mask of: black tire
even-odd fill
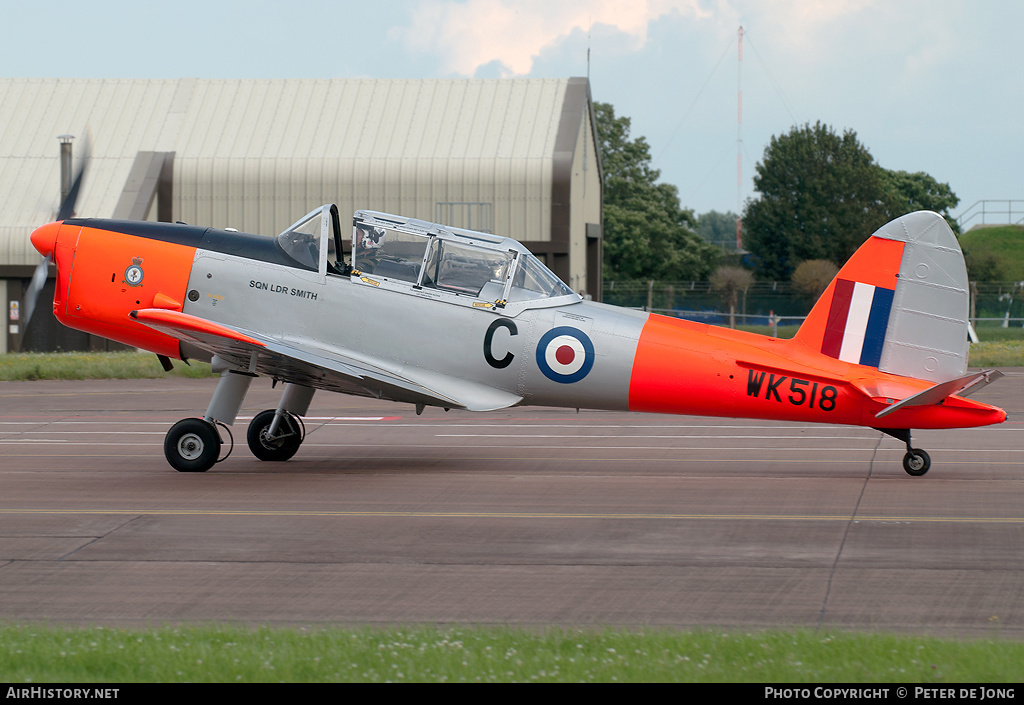
[[[180,472],[205,472],[217,462],[221,448],[221,440],[215,426],[205,420],[197,418],[188,418],[177,422],[166,434],[164,444],[165,456],[170,465]]]
[[[248,427],[247,436],[247,443],[254,456],[263,461],[280,462],[285,461],[293,457],[298,450],[302,442],[302,433],[298,422],[290,414],[286,414],[282,421],[282,427],[279,431],[279,437],[271,441],[267,439],[266,434],[270,427],[275,415],[275,410],[265,410],[256,415]]]
[[[915,477],[922,476],[927,473],[930,468],[930,455],[924,450],[916,448],[904,455],[903,462],[904,470],[910,475]]]

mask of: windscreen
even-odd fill
[[[570,295],[575,293],[536,258],[531,253],[521,256],[512,284],[508,299],[509,303],[521,301]]]
[[[280,234],[277,239],[283,251],[303,268],[317,272],[319,265],[319,248],[322,218],[321,209],[317,209]]]

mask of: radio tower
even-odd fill
[[[737,204],[736,235],[736,246],[738,251],[742,251],[741,225],[742,226],[741,210],[742,186],[742,98],[741,72],[743,49],[743,29],[741,25],[738,29],[738,39],[737,100]]]

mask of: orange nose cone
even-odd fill
[[[52,222],[36,229],[31,236],[31,241],[36,250],[45,257],[51,256],[54,250],[61,222]]]

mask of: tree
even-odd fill
[[[625,279],[702,280],[713,270],[718,254],[716,249],[699,238],[693,230],[695,222],[692,211],[681,208],[676,186],[657,182],[661,172],[652,167],[649,146],[643,137],[630,139],[630,118],[616,117],[612,105],[605,103],[594,103],[604,178],[604,276],[606,280]]]
[[[786,135],[772,138],[762,160],[755,168],[754,185],[760,197],[747,203],[743,220],[745,247],[756,257],[759,274],[772,279],[787,279],[799,262],[808,259],[821,259],[844,263],[870,234],[888,220],[888,207],[893,201],[885,175],[851,129],[840,135],[818,121],[814,126],[795,127]]]
[[[753,282],[753,276],[751,272],[740,267],[722,266],[716,269],[709,279],[711,290],[718,292],[722,295],[723,303],[729,308],[729,328],[735,328],[735,315],[739,293],[747,291]]]
[[[697,216],[696,229],[697,234],[708,242],[731,252],[736,250],[736,228],[738,216],[731,212],[721,213],[714,210]]]
[[[1002,282],[1011,278],[1006,274],[1006,268],[1003,260],[991,252],[975,253],[965,249],[963,253],[970,281],[972,285],[978,282]]]
[[[905,171],[892,171],[882,169],[888,194],[887,208],[892,218],[919,210],[928,210],[936,212],[945,217],[955,233],[959,233],[959,226],[948,210],[958,205],[959,199],[947,183],[940,183],[924,172],[909,173]]]
[[[832,262],[825,260],[805,260],[797,266],[791,278],[791,282],[796,291],[814,301],[820,297],[839,271],[838,267]]]

